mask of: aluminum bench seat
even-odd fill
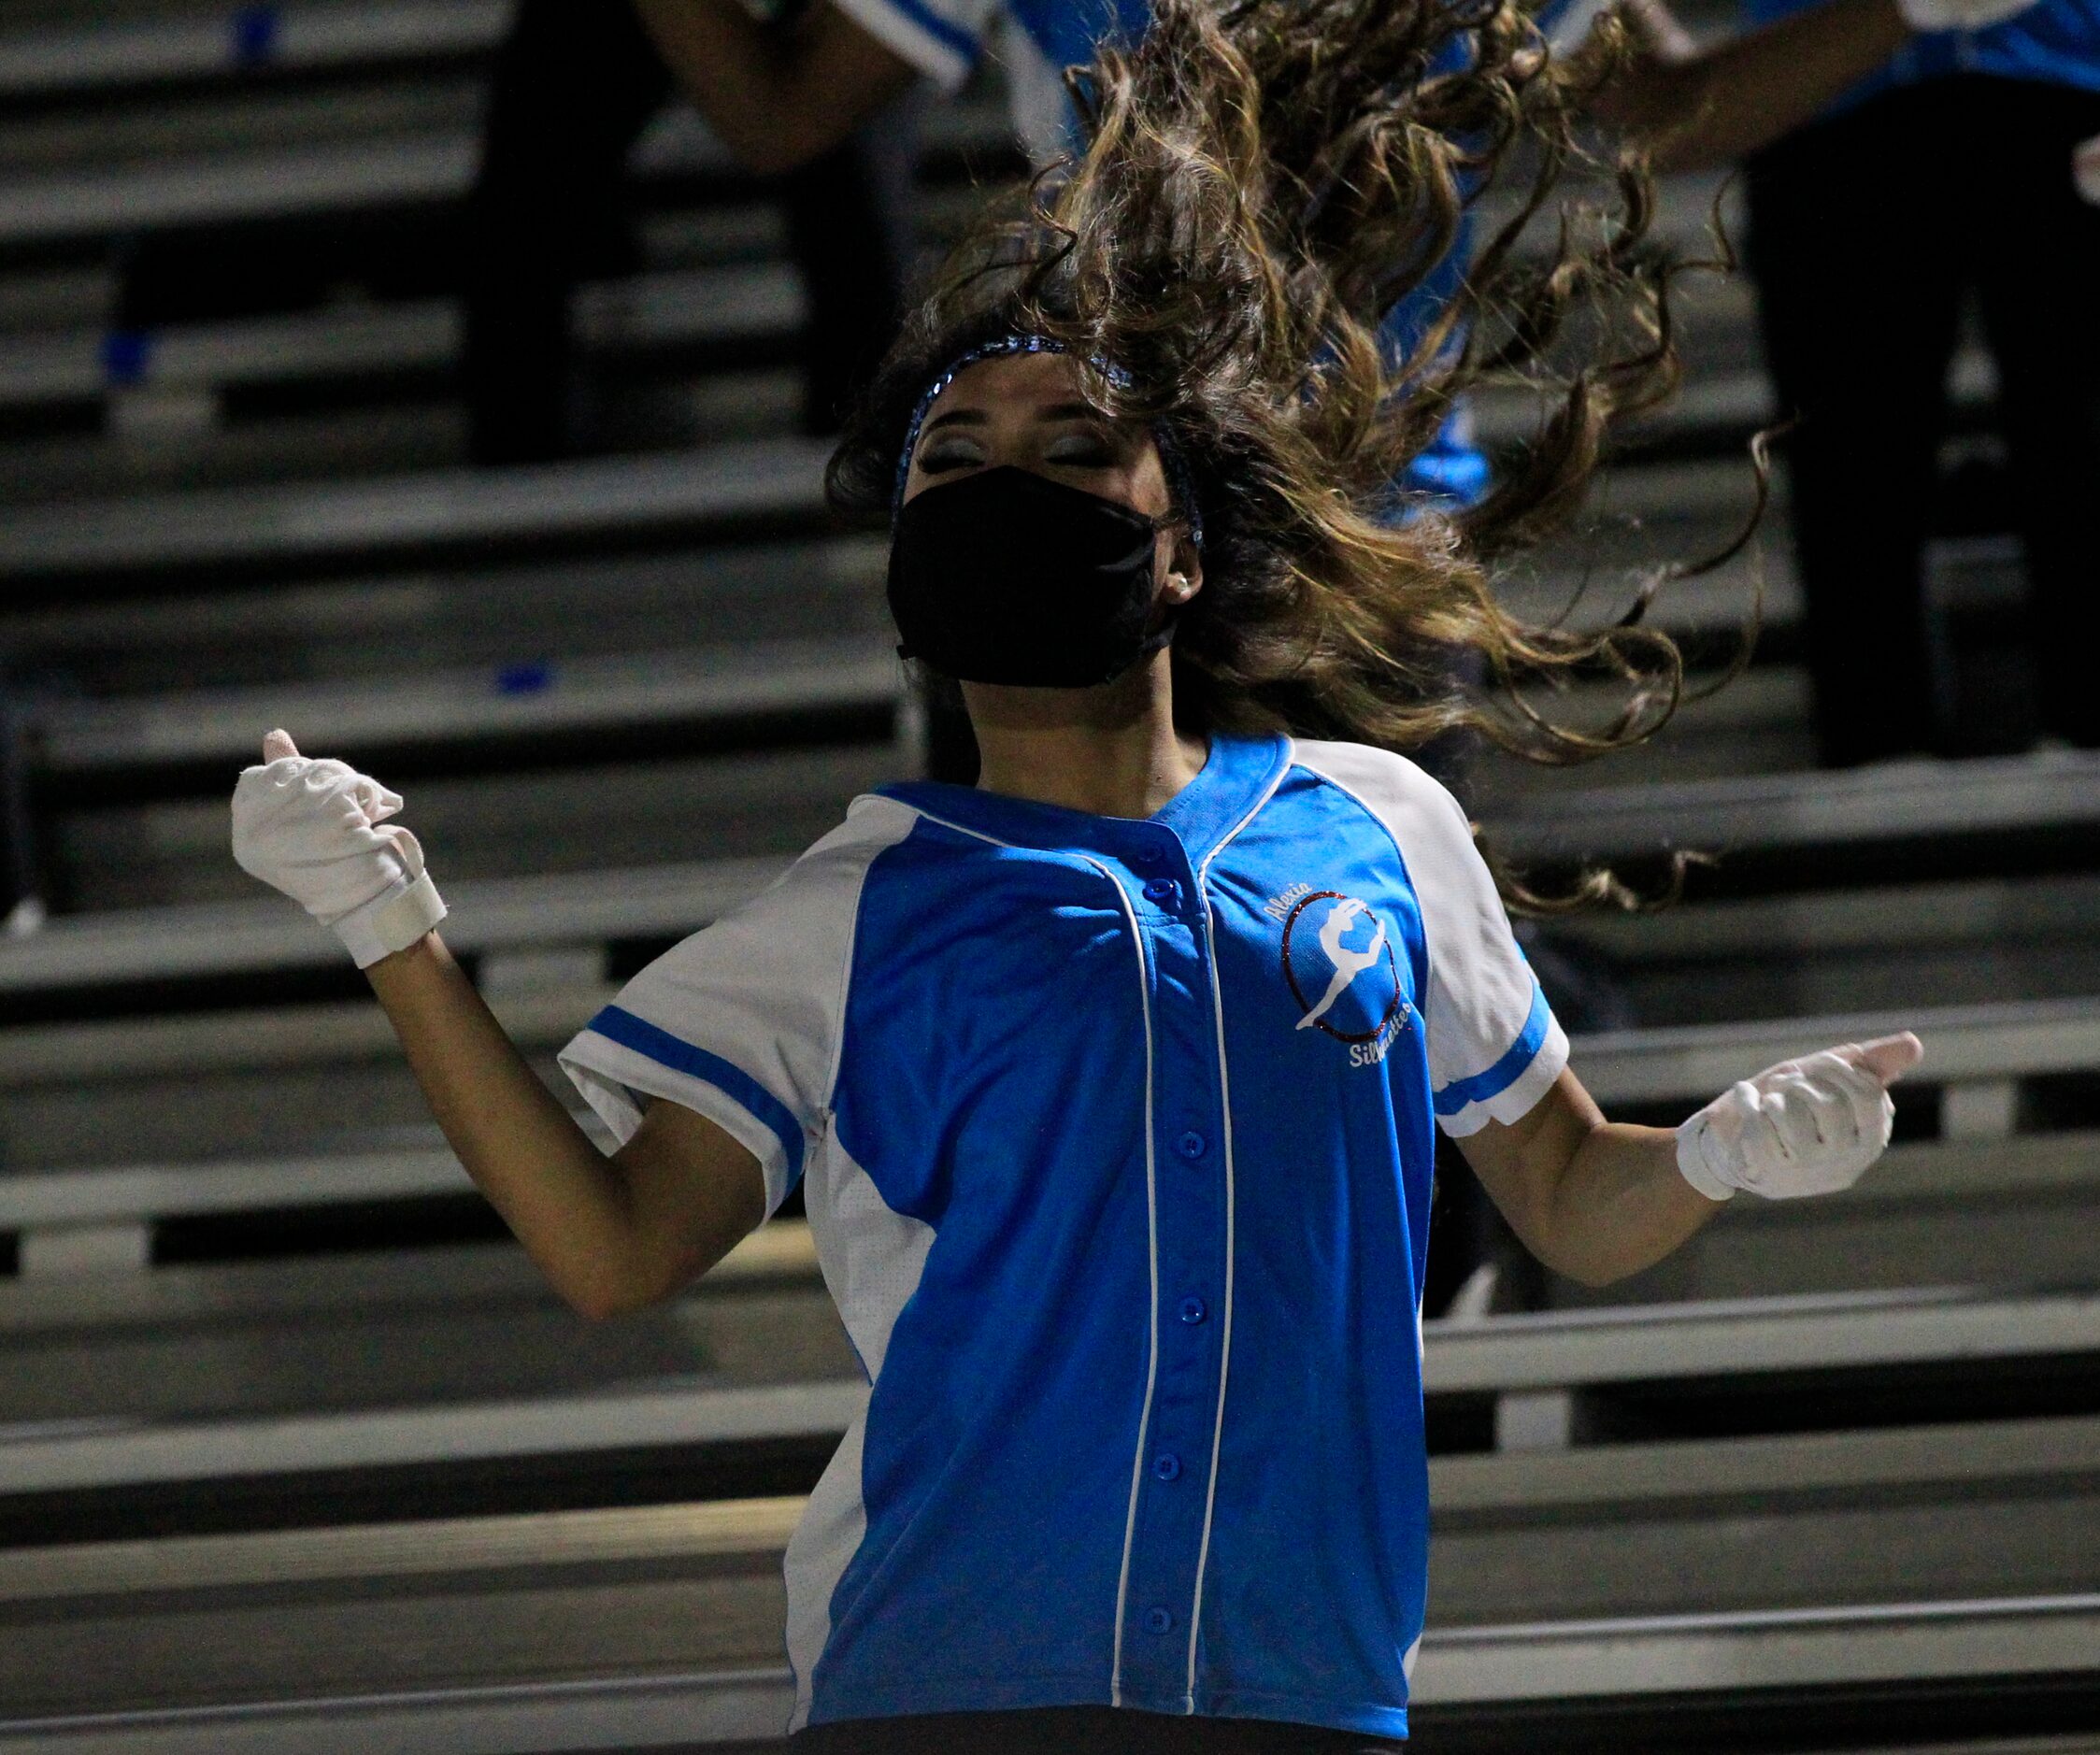
[[[1898,1143],[1871,1176],[1854,1189],[1814,1204],[1737,1202],[1662,1267],[1579,1299],[1590,1306],[1879,1290],[1931,1284],[2074,1283],[2091,1268],[2075,1215],[2100,1200],[2100,1135],[2085,1129]],[[472,1197],[472,1184],[430,1126],[299,1155],[79,1167],[0,1176],[0,1233],[13,1236],[25,1309],[38,1322],[78,1295],[97,1312],[115,1292],[110,1269],[140,1274],[157,1258],[156,1239],[169,1224],[252,1214],[274,1223],[298,1217],[323,1253],[329,1214]],[[766,1230],[750,1250],[778,1271],[816,1271],[806,1235],[787,1226]],[[186,1297],[157,1267],[124,1298]],[[1892,1234],[1874,1262],[1864,1253],[1879,1230]],[[605,1144],[596,1118],[581,1113],[583,1126]]]
[[[2071,1284],[2093,1274],[2093,1237],[2100,1233],[2100,1134],[2087,1128],[1898,1143],[1854,1190],[1816,1201],[1771,1202],[1739,1200],[1671,1256],[1643,1273],[1595,1290],[1554,1278],[1548,1296],[1555,1307],[1581,1308],[1903,1288],[1921,1284]]]
[[[778,1564],[803,1502],[793,1496],[20,1548],[0,1557],[0,1592],[13,1633],[3,1664],[12,1710],[0,1724],[0,1749],[307,1751],[370,1747],[377,1738],[464,1750],[635,1748],[777,1740],[793,1699],[777,1645],[784,1608]],[[2005,1688],[2100,1674],[2100,1598],[2077,1589],[1949,1595],[1901,1588],[1781,1607],[1596,1615],[1472,1614],[1479,1605],[1434,1606],[1412,1691],[1423,1726],[1548,1705],[1596,1736],[1636,1702],[1665,1709],[1679,1738],[1761,1700],[1813,1721],[1850,1691],[1931,1691],[1943,1735],[1965,1718],[2005,1713]],[[1803,1575],[1813,1573],[1816,1550],[1784,1544],[1810,1529],[1772,1531]],[[1469,1496],[1433,1464],[1432,1502]],[[1614,1748],[1677,1748],[1667,1734],[1634,1742],[1621,1730]],[[2076,1467],[2093,1465],[2089,1429]]]
[[[462,883],[757,857],[793,857],[835,827],[856,794],[918,771],[921,763],[896,715],[873,706],[788,727],[803,737],[782,736],[779,717],[676,723],[616,739],[582,733],[574,748],[443,751],[399,744],[373,765],[414,800],[413,826],[435,857],[443,849],[440,880],[449,897]],[[49,823],[50,855],[77,906],[89,910],[267,900],[229,858],[227,803],[238,763],[194,770],[192,796],[144,806],[124,790],[125,777],[111,776],[99,800],[83,799]]]
[[[1957,878],[1693,902],[1646,916],[1595,915],[1556,920],[1548,935],[1592,948],[1607,959],[1638,1020],[1649,1026],[1810,1014],[1850,1007],[1893,1011],[1908,1004],[1985,1004],[1999,1000],[2056,998],[2100,992],[2100,875],[2076,872],[2009,878]]]
[[[508,1245],[93,1277],[50,1288],[22,1280],[0,1301],[11,1369],[21,1372],[0,1435],[6,1493],[21,1495],[392,1467],[842,1433],[866,1392],[824,1291],[807,1279],[807,1252],[792,1233],[755,1248],[755,1261],[723,1287],[703,1282],[665,1306],[609,1324],[579,1325]],[[1989,1418],[2041,1422],[2085,1415],[2100,1367],[2100,1291],[1910,1288],[1436,1320],[1424,1324],[1424,1380],[1433,1450],[1534,1455],[1909,1425],[1954,1429]]]
[[[2011,879],[1959,880],[1686,904],[1660,915],[1557,920],[1544,935],[1554,944],[1593,949],[1644,1028],[1813,1016],[1862,1006],[1891,1014],[1908,1008],[2070,999],[2100,992],[2100,878],[2078,874]],[[70,1006],[115,1014],[135,1005],[142,986],[340,968],[336,943],[270,895],[226,880],[227,900],[110,908],[53,917],[36,936],[0,944],[0,995],[71,995]],[[500,968],[505,958],[568,957],[579,969],[625,942],[674,937],[696,930],[771,882],[798,849],[785,845],[766,854],[541,876],[466,877],[447,883],[449,944]],[[201,804],[181,813],[197,816],[200,852],[211,828]],[[871,782],[884,764],[879,746],[861,761]],[[457,834],[462,822],[438,798],[433,806]],[[179,1006],[179,992],[161,987],[156,1006]],[[817,801],[796,820],[817,825]]]
[[[55,918],[36,936],[0,946],[0,992],[214,976],[335,965],[340,948],[302,916],[265,894],[250,900]],[[468,880],[445,885],[451,914],[443,930],[449,946],[463,953],[585,946],[692,932],[757,892],[787,868],[788,857],[699,862],[553,878]]]
[[[37,717],[42,769],[55,777],[200,762],[245,763],[264,722],[299,726],[315,751],[467,739],[545,738],[583,732],[605,734],[708,721],[897,708],[906,687],[892,632],[874,630],[830,639],[679,649],[488,669],[426,672],[403,678],[301,685],[276,684],[50,707]]]
[[[817,441],[780,439],[675,454],[481,471],[460,469],[344,483],[140,495],[106,503],[20,507],[0,527],[0,578],[64,580],[79,585],[123,577],[257,566],[286,570],[364,564],[379,555],[562,541],[607,546],[664,539],[722,524],[755,520],[814,521],[821,515],[821,474],[829,448]]]
[[[15,1755],[53,1748],[258,1750],[419,1747],[460,1751],[665,1747],[680,1719],[679,1744],[782,1735],[779,1555],[800,1502],[743,1502],[514,1520],[492,1519],[15,1553],[0,1598],[27,1634],[2,1659],[0,1750]],[[129,1621],[136,1649],[121,1667],[109,1662],[107,1638]]]
[[[368,998],[113,1020],[24,1025],[0,1033],[0,1088],[8,1116],[7,1171],[202,1160],[342,1148],[345,1115],[365,1129],[422,1125],[427,1119],[386,1020]],[[1912,1086],[1938,1092],[1942,1120],[1955,1132],[2004,1133],[2023,1084],[2060,1074],[2086,1075],[2100,1067],[2100,1002],[2090,998],[1666,1028],[1577,1038],[1573,1065],[1607,1111],[1636,1108],[1654,1118],[1681,1115],[1726,1086],[1790,1055],[1912,1027],[1930,1044],[1929,1058]],[[616,992],[615,983],[584,978],[595,957],[580,967],[566,959],[490,998],[522,1050],[543,1063]]]
[[[1916,1010],[1901,1014],[1844,1014],[1594,1034],[1576,1039],[1575,1064],[1602,1103],[1650,1104],[1704,1097],[1786,1055],[1912,1026],[1934,1044],[1931,1063],[1915,1077],[1947,1086],[2100,1068],[2100,1000],[2087,999]],[[352,1003],[15,1029],[5,1034],[0,1089],[19,1092],[80,1077],[93,1084],[162,1073],[192,1076],[327,1064],[388,1055],[393,1038],[382,1014],[366,1000]],[[595,1009],[607,988],[584,983],[516,996],[515,1032],[528,1049],[556,1047]]]
[[[467,671],[385,687],[265,687],[59,708],[48,720],[43,763],[54,775],[133,774],[166,763],[223,764],[227,774],[255,759],[256,727],[286,723],[312,751],[386,749],[399,764],[454,737],[511,738],[524,753],[512,773],[418,785],[419,831],[464,867],[452,929],[466,946],[602,942],[633,909],[631,935],[698,927],[760,871],[674,856],[658,865],[561,874],[548,841],[526,835],[545,879],[520,871],[491,896],[506,923],[486,930],[468,905],[480,874],[515,870],[522,849],[479,846],[507,816],[473,808],[473,798],[548,801],[517,827],[544,823],[565,793],[560,776],[535,777],[529,747],[565,731],[632,732],[786,712],[907,713],[901,675],[885,638],[876,635],[831,643],[599,661],[532,669],[529,689],[504,692],[501,672]],[[1551,929],[1610,958],[1637,999],[1652,992],[1657,1021],[1854,1008],[1882,993],[1988,1003],[2030,975],[2050,998],[2079,980],[2095,938],[2094,878],[2079,871],[2015,878],[1934,878],[1929,854],[1910,882],[1692,902],[1656,915],[1576,917]],[[1736,856],[1866,851],[1959,835],[2089,835],[2100,821],[2100,758],[2056,755],[1855,775],[1800,773],[1525,797],[1486,820],[1493,843],[1518,855],[1605,859],[1691,846]],[[53,920],[38,937],[0,946],[0,992],[323,964],[329,946],[223,866],[224,799],[121,806],[104,798],[92,817],[55,831],[67,863],[104,886],[145,887],[161,869],[200,900],[170,909],[104,905]],[[608,812],[647,806],[651,773],[637,765],[580,825],[587,846]],[[821,788],[839,762],[777,757],[783,780],[799,766]],[[816,825],[850,794],[813,792],[801,820]],[[846,767],[909,766],[902,748],[843,759]],[[136,877],[122,877],[128,847],[153,850]]]
[[[0,344],[0,409],[95,401],[111,392],[179,387],[220,390],[363,374],[397,374],[450,368],[459,348],[457,307],[446,300],[414,300],[364,307],[180,325],[112,336],[104,327],[17,334]],[[664,269],[592,286],[579,295],[575,317],[584,347],[609,353],[699,343],[775,341],[799,328],[804,316],[800,284],[788,263],[768,261],[689,270]],[[1654,418],[1665,427],[1751,429],[1771,421],[1770,392],[1753,358],[1747,365],[1693,363],[1687,388]],[[1526,401],[1492,392],[1477,399],[1477,421],[1486,443],[1508,443],[1532,430]],[[1754,347],[1747,291],[1726,301],[1713,318],[1706,351],[1718,354]],[[1973,365],[1957,385],[1971,401],[1990,388]]]
[[[0,578],[67,578],[214,565],[283,565],[438,544],[583,535],[611,541],[653,524],[765,512],[814,512],[825,446],[814,440],[723,445],[693,454],[611,459],[489,471],[436,471],[335,486],[301,485],[251,492],[212,491],[127,496],[102,503],[19,508],[0,531]],[[1657,540],[1673,543],[1689,533],[1718,532],[1749,508],[1745,470],[1732,462],[1630,468],[1613,478],[1612,513],[1664,531]],[[1546,610],[1560,606],[1567,575],[1554,572],[1536,589],[1514,588],[1518,603]],[[1744,613],[1741,602],[1728,612],[1731,624]]]
[[[231,158],[178,159],[136,167],[92,167],[63,170],[0,181],[0,249],[74,245],[124,233],[248,221],[413,207],[458,201],[470,186],[477,162],[476,140],[465,133],[448,131],[291,147]]]
[[[1492,820],[1502,849],[1518,858],[1607,859],[1679,848],[1801,854],[1811,849],[1947,840],[1953,837],[2071,831],[2088,834],[2100,825],[2100,753],[2055,749],[2021,756],[1953,761],[1922,760],[1852,770],[1721,778],[1667,785],[1592,787],[1564,794],[1531,792]]]
[[[65,678],[75,701],[134,700],[168,692],[269,682],[388,681],[436,667],[487,666],[644,650],[834,635],[879,615],[887,548],[879,535],[852,535],[772,542],[692,544],[476,565],[385,570],[304,582],[110,598],[89,595],[19,606],[0,621],[0,660],[14,677]],[[43,697],[22,693],[23,708]]]
[[[113,237],[179,229],[450,207],[468,194],[479,164],[478,90],[474,80],[449,77],[421,85],[402,81],[368,89],[349,115],[336,93],[236,95],[168,111],[135,110],[122,122],[128,145],[152,145],[135,161],[85,162],[99,135],[91,125],[75,130],[79,151],[53,165],[0,178],[0,250],[78,250]],[[691,109],[674,106],[636,141],[629,165],[643,184],[698,179],[729,191],[752,181]],[[936,107],[921,131],[922,149],[936,153],[1000,152],[1011,140],[1003,107],[986,96]],[[231,149],[216,144],[229,136],[253,142]]]
[[[509,0],[358,0],[358,4],[293,4],[258,7],[228,6],[215,12],[177,11],[77,25],[0,31],[0,97],[45,100],[75,98],[144,85],[309,72],[385,63],[444,60],[491,51],[500,39],[512,9]]]
[[[1920,1284],[2075,1283],[2093,1270],[2087,1240],[2100,1210],[2100,1134],[2078,1129],[1897,1143],[1870,1177],[1846,1193],[1813,1203],[1736,1202],[1667,1261],[1641,1275],[1596,1291],[1554,1282],[1556,1306],[1589,1307],[1901,1289]],[[0,1176],[0,1234],[11,1235],[26,1309],[41,1323],[84,1298],[80,1321],[130,1320],[163,1312],[172,1336],[187,1320],[181,1272],[159,1266],[169,1234],[192,1237],[179,1262],[199,1260],[198,1221],[237,1234],[244,1224],[296,1225],[310,1248],[324,1250],[332,1214],[348,1211],[366,1223],[389,1212],[404,1240],[414,1236],[432,1203],[472,1202],[472,1185],[431,1127],[301,1154],[78,1167]],[[771,1228],[760,1254],[773,1268],[815,1273],[807,1240],[792,1228]],[[285,1249],[291,1277],[329,1271],[319,1256]],[[251,1270],[238,1267],[212,1293],[214,1309],[225,1306]],[[279,1294],[265,1272],[254,1294],[267,1302]],[[112,1271],[136,1281],[120,1296]]]
[[[107,395],[176,390],[226,391],[254,386],[450,371],[461,349],[459,307],[447,300],[409,300],[349,308],[110,335],[102,329],[0,338],[0,409],[99,402]],[[799,332],[807,316],[801,283],[791,264],[766,262],[648,273],[627,281],[598,282],[578,296],[575,316],[584,349],[601,354],[729,343],[778,342]]]
[[[662,628],[642,649],[566,652],[566,628],[524,621],[516,606],[496,604],[500,624],[486,633],[502,655],[468,667],[449,667],[438,655],[374,674],[368,650],[346,654],[361,667],[354,675],[48,697],[24,706],[38,768],[51,776],[149,768],[245,756],[258,715],[307,726],[329,746],[393,747],[423,741],[675,721],[703,707],[711,717],[759,709],[770,690],[782,708],[864,705],[902,698],[905,676],[894,661],[895,635],[875,590],[850,594],[806,577],[779,579],[769,610],[813,624],[786,638],[773,630],[748,643],[727,640],[724,630],[704,624]],[[1789,754],[1807,709],[1806,678],[1793,667],[1774,665],[1741,676],[1712,701],[1689,707],[1655,743],[1593,771],[1545,770],[1506,808],[1549,810],[1556,794],[1608,784],[1662,763],[1665,773],[1722,782],[1758,771],[1743,767],[1706,773],[1761,737]],[[579,582],[567,611],[579,621],[598,612]],[[1492,809],[1507,791],[1498,769],[1483,791]],[[721,684],[747,672],[750,679],[739,691]]]
[[[1990,1736],[1989,1725],[2006,1721],[2005,1689],[2091,1676],[2090,1652],[2100,1648],[2100,1610],[2092,1597],[1869,1606],[1836,1613],[1626,1619],[1541,1628],[1431,1630],[1413,1684],[1414,1715],[1442,1747],[1492,1748],[1550,1710],[1557,1727],[1629,1750],[1681,1748],[1678,1737],[1728,1729],[1735,1710],[1764,1704],[1800,1727],[1787,1748],[1840,1754],[1920,1748],[1933,1726],[1935,1755],[2093,1755],[2093,1740],[2079,1734],[2010,1741]],[[328,1692],[325,1675],[292,1697],[103,1716],[89,1711],[0,1722],[0,1755],[347,1755],[382,1746],[444,1748],[455,1755],[624,1749],[780,1747],[794,1691],[791,1677],[762,1643],[785,1608],[779,1587],[734,1538],[715,1548],[695,1532],[685,1537],[691,1578],[623,1598],[597,1587],[549,1624],[558,1585],[536,1591],[529,1569],[444,1599],[440,1610],[486,1628],[484,1639],[544,1652],[578,1623],[581,1653],[602,1649],[611,1633],[671,1627],[700,1614],[709,1620],[689,1643],[710,1667],[674,1665],[588,1677]],[[345,1619],[376,1646],[387,1643],[391,1601]],[[1875,1694],[1938,1691],[1937,1710],[1872,1708]],[[1848,1695],[1865,1697],[1819,1741],[1805,1726],[1840,1712]],[[1629,1723],[1629,1709],[1647,1705],[1668,1722]],[[455,1626],[434,1644],[448,1656],[464,1643]],[[205,1636],[249,1630],[238,1620],[207,1626]],[[359,1648],[337,1633],[336,1662]],[[434,1549],[428,1570],[460,1560]],[[1453,1743],[1463,1730],[1484,1740]],[[630,1615],[602,1619],[631,1602]]]

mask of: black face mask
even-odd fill
[[[887,586],[890,606],[902,639],[898,651],[957,679],[1013,686],[1079,688],[1108,682],[1171,640],[1172,621],[1153,626],[1155,524],[1125,506],[1013,466],[1001,466],[923,491],[900,510],[891,553]]]

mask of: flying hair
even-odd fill
[[[969,352],[1018,335],[1053,341],[1073,358],[1084,396],[1108,417],[1148,423],[1179,449],[1177,493],[1203,528],[1205,587],[1181,613],[1173,650],[1178,719],[1204,730],[1282,729],[1409,751],[1468,730],[1534,763],[1575,763],[1652,738],[1687,697],[1682,652],[1641,618],[1663,585],[1729,560],[1747,541],[1764,503],[1765,466],[1757,447],[1757,505],[1736,542],[1696,566],[1657,571],[1618,623],[1597,632],[1524,623],[1498,603],[1491,571],[1573,521],[1612,432],[1666,399],[1679,380],[1669,295],[1681,264],[1653,242],[1654,183],[1637,148],[1597,142],[1585,106],[1627,51],[1624,29],[1607,10],[1579,54],[1558,56],[1517,0],[1153,0],[1150,26],[1137,42],[1110,41],[1067,77],[1085,145],[983,216],[943,264],[850,422],[826,477],[835,505],[870,523],[887,521],[898,463],[925,387]],[[1480,505],[1461,510],[1397,485],[1468,392],[1515,383],[1536,393],[1540,417]],[[1401,352],[1379,331],[1387,311],[1430,280],[1475,220],[1490,213],[1456,287]],[[1539,897],[1497,869],[1512,904],[1537,908],[1635,897],[1610,873],[1590,872],[1563,896]],[[1607,723],[1577,724],[1564,687],[1576,678],[1602,679],[1617,696]]]

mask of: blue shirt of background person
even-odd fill
[[[1914,35],[1880,71],[1853,88],[1838,104],[1845,107],[1889,89],[1964,73],[2062,85],[2100,93],[2100,0],[2040,0],[2039,4],[1997,23],[1973,31],[1936,31]],[[1820,0],[1745,0],[1747,16],[1753,24],[1764,24],[1805,9]]]

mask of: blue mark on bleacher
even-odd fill
[[[281,21],[279,7],[270,3],[239,7],[230,20],[232,54],[236,65],[252,66],[268,61],[276,51]]]
[[[544,692],[552,686],[554,679],[554,669],[549,663],[536,661],[511,663],[498,669],[495,679],[498,692],[507,695],[526,695]]]
[[[112,387],[136,385],[144,378],[150,367],[154,338],[150,332],[136,330],[111,330],[104,335],[101,350],[102,367],[106,382]]]

